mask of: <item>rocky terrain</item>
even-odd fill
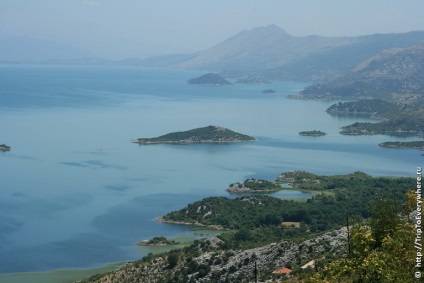
[[[222,241],[216,237],[195,242],[190,249],[184,249],[154,256],[148,256],[142,260],[131,263],[119,270],[102,276],[94,276],[90,279],[82,282],[103,283],[132,283],[139,282],[148,283],[173,282],[254,282],[255,276],[255,263],[257,268],[258,282],[272,282],[272,272],[283,267],[291,267],[291,269],[299,269],[304,265],[314,259],[319,260],[328,255],[339,257],[347,253],[347,229],[343,228],[297,243],[282,240],[259,248],[229,251],[221,249]]]
[[[345,75],[325,83],[315,84],[304,89],[299,96],[300,98],[323,99],[364,99],[377,98],[387,100],[393,100],[400,99],[404,100],[421,98],[424,94],[424,42],[420,42],[410,47],[385,50],[359,64],[351,71]]]

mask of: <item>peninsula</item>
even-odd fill
[[[169,240],[165,237],[161,236],[153,237],[153,238],[149,240],[144,240],[137,243],[138,245],[143,246],[159,246],[174,245],[181,244],[178,242],[173,240]]]
[[[384,142],[379,144],[380,147],[387,148],[409,149],[424,149],[424,141],[418,141],[404,142],[397,141],[393,142]]]
[[[265,180],[259,179],[255,179],[251,178],[253,179],[247,179],[242,183],[237,182],[235,183],[230,184],[229,188],[226,189],[226,191],[232,194],[255,193],[268,193],[278,191],[283,189],[281,185],[274,182],[272,182]]]
[[[255,138],[247,135],[241,134],[225,128],[211,125],[206,127],[193,129],[186,131],[169,133],[158,137],[150,138],[140,138],[130,141],[134,143],[145,144],[159,144],[163,143],[178,144],[203,143],[219,143],[238,142],[242,142],[255,141]]]
[[[219,74],[209,73],[208,73],[206,74],[196,78],[193,78],[187,81],[188,84],[209,85],[218,86],[228,85],[232,85],[232,83],[225,79],[221,76]]]

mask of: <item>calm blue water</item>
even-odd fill
[[[332,103],[325,102],[289,100],[285,97],[302,89],[305,84],[292,82],[280,82],[267,86],[237,85],[222,87],[189,86],[185,81],[202,73],[176,71],[121,68],[14,66],[0,66],[0,142],[12,146],[12,152],[0,153],[0,273],[43,271],[61,268],[90,267],[112,262],[134,260],[144,255],[134,243],[155,236],[193,235],[189,227],[157,223],[153,219],[170,211],[182,208],[187,204],[207,196],[224,195],[229,184],[252,177],[272,179],[282,172],[292,170],[306,170],[321,174],[349,173],[358,170],[374,175],[413,176],[416,166],[421,166],[422,158],[418,150],[396,150],[378,148],[378,143],[397,139],[383,136],[349,137],[338,135],[341,126],[365,119],[337,118],[327,115],[324,110]],[[134,138],[156,136],[174,131],[185,130],[208,125],[218,125],[256,137],[258,142],[234,144],[157,145],[141,146],[129,142]],[[321,129],[329,134],[324,137],[300,137],[298,131]],[[276,89],[276,95],[262,94],[262,89]]]

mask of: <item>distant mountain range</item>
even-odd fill
[[[355,37],[340,37],[308,36],[298,37],[290,35],[275,25],[263,27],[258,27],[247,31],[243,31],[212,47],[203,51],[188,55],[173,55],[150,57],[138,62],[140,66],[176,68],[184,69],[207,70],[222,72],[227,76],[240,77],[249,74],[261,74],[270,79],[283,80],[321,81],[337,77],[348,72],[364,61],[384,50],[394,48],[405,48],[424,40],[424,31],[418,31],[395,34],[378,34]]]
[[[270,25],[243,31],[214,46],[200,52],[189,54],[174,54],[144,58],[127,58],[116,61],[95,58],[90,54],[72,47],[50,41],[31,38],[0,36],[0,62],[35,63],[85,65],[112,65],[169,68],[212,71],[221,73],[225,77],[237,78],[246,77],[262,77],[268,80],[297,80],[317,83],[303,92],[304,97],[314,94],[331,97],[366,97],[369,91],[384,92],[388,89],[395,92],[423,92],[422,75],[423,63],[419,64],[423,51],[424,31],[414,31],[406,33],[377,34],[354,37],[292,36],[276,25]]]

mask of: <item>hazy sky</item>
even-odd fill
[[[63,42],[88,51],[99,57],[115,59],[130,57],[142,57],[174,53],[189,53],[202,50],[220,42],[237,33],[254,27],[275,24],[294,36],[301,36],[314,34],[328,36],[351,36],[378,33],[405,32],[415,30],[424,30],[424,0],[418,0],[243,0],[25,0],[0,0],[0,34],[13,34],[26,35]]]

